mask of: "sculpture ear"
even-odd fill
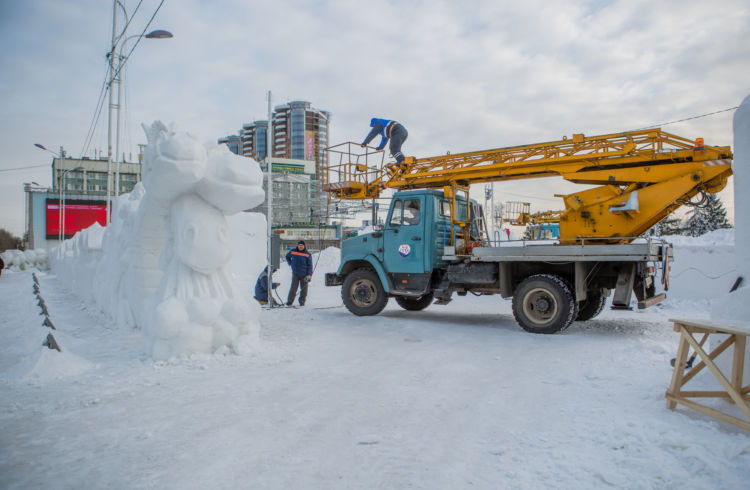
[[[147,137],[148,144],[154,144],[161,133],[167,132],[168,128],[160,121],[156,121],[149,127],[145,124],[141,124]]]

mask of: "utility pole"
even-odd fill
[[[273,244],[273,233],[272,224],[273,220],[272,205],[273,196],[272,167],[272,106],[272,94],[270,90],[268,92],[268,116],[267,127],[266,150],[267,184],[267,201],[268,205],[267,212],[267,230],[268,234],[267,239],[267,278],[268,304],[269,308],[273,308],[274,301],[272,296],[273,286],[272,276],[273,272],[273,266],[272,262],[273,252],[272,248]]]
[[[111,49],[108,56],[109,58],[108,103],[108,146],[107,157],[106,214],[106,225],[110,224],[111,210],[111,170],[113,159],[112,136],[113,98],[114,66],[114,59],[116,55],[117,29],[117,6],[118,0],[113,0],[113,21],[112,30]]]

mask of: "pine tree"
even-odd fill
[[[719,198],[714,194],[706,194],[706,200],[700,205],[696,206],[689,212],[689,216],[685,224],[684,235],[693,236],[699,236],[714,230],[732,227],[726,218],[726,212]]]
[[[647,233],[648,235],[657,236],[678,235],[682,233],[683,229],[681,219],[672,213],[664,219],[652,227]]]

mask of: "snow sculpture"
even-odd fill
[[[750,239],[750,197],[746,191],[750,182],[750,96],[746,96],[733,118],[734,132],[734,157],[733,164],[735,211],[735,260],[738,277],[742,277],[741,286],[733,292],[726,294],[712,303],[711,320],[720,325],[737,323],[746,329],[750,318]],[[731,349],[721,354],[716,361],[724,372],[731,372]],[[743,373],[745,383],[750,377],[750,359],[746,358]],[[714,335],[711,341],[712,348],[716,348],[725,337]]]
[[[257,206],[263,201],[262,174],[255,160],[232,154],[226,147],[213,144],[202,145],[191,135],[156,122],[146,129],[148,144],[144,152],[143,179],[130,193],[117,197],[113,203],[111,223],[104,229],[95,224],[61,244],[52,252],[52,266],[58,277],[85,300],[94,300],[101,310],[113,316],[120,326],[141,329],[146,351],[155,359],[197,353],[209,353],[222,348],[231,348],[240,353],[252,349],[257,339],[258,305],[250,301],[249,287],[239,290],[230,271],[244,270],[254,276],[263,268],[265,254],[256,253],[259,247],[265,249],[265,240],[248,233],[249,229],[265,229],[265,218],[253,213],[231,216],[233,230],[229,229],[228,216]],[[243,253],[230,264],[232,244],[243,243]]]
[[[750,184],[750,96],[747,96],[734,114],[734,157],[733,164],[735,211],[735,256],[737,275],[743,278],[740,288],[715,302],[712,306],[711,318],[718,323],[725,321],[747,322],[750,317],[750,245],[750,197],[745,190]]]
[[[262,174],[256,162],[233,154],[224,146],[203,147],[189,134],[168,130],[160,121],[147,128],[148,144],[144,157],[145,162],[143,182],[146,192],[138,211],[137,241],[142,249],[138,256],[155,257],[155,250],[163,242],[159,264],[163,274],[152,296],[130,299],[142,305],[135,313],[143,327],[145,346],[155,359],[165,359],[176,355],[196,353],[209,353],[223,346],[231,346],[245,334],[257,339],[257,313],[238,291],[233,278],[226,267],[232,253],[226,216],[258,205],[263,201]],[[128,279],[140,287],[141,295],[154,287],[153,261],[146,260],[146,264]]]

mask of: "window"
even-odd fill
[[[400,226],[402,221],[403,204],[400,200],[396,200],[393,205],[393,209],[391,219],[389,223],[390,226]]]
[[[441,200],[440,203],[440,214],[441,216],[450,217],[450,202],[445,200]]]
[[[420,201],[417,199],[412,199],[404,201],[404,217],[403,219],[404,225],[415,225],[419,224],[421,219],[420,212]]]
[[[420,203],[419,199],[409,199],[404,201],[398,200],[394,201],[393,210],[389,224],[391,227],[403,225],[408,226],[419,224],[421,219],[420,212]]]

